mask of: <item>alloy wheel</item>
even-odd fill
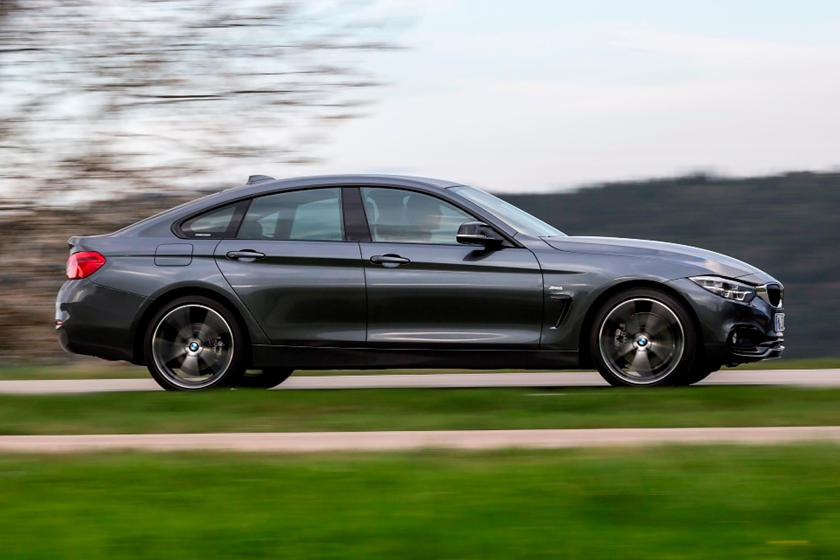
[[[654,299],[638,297],[626,300],[617,304],[608,312],[601,325],[598,337],[599,350],[604,361],[611,373],[627,384],[638,385],[646,385],[660,382],[673,373],[679,364],[685,350],[685,335],[682,323],[675,312],[667,305]]]
[[[211,386],[224,376],[230,367],[234,356],[234,337],[231,327],[221,314],[209,307],[199,304],[186,304],[173,308],[159,320],[152,335],[151,345],[153,358],[158,371],[172,384],[183,389],[199,389]]]

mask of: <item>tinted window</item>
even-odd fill
[[[451,204],[431,196],[406,190],[386,188],[362,188],[361,191],[366,214],[370,227],[372,240],[379,242],[426,243],[443,244],[457,244],[456,235],[460,225],[476,219]]]
[[[334,241],[343,239],[343,232],[340,196],[340,188],[324,188],[287,192],[264,196],[253,199],[236,236],[241,239],[302,240]]]
[[[235,204],[204,213],[185,222],[181,225],[181,229],[185,234],[197,237],[218,237],[223,234],[228,230],[236,208]]]

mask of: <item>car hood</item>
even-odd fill
[[[692,266],[703,270],[698,272],[718,275],[731,278],[752,277],[746,280],[762,281],[769,276],[759,269],[737,259],[719,253],[690,246],[666,242],[608,237],[568,236],[542,238],[552,247],[562,251],[607,254],[645,258],[660,258]]]

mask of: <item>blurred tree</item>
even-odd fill
[[[362,54],[394,48],[393,41],[381,39],[393,26],[387,22],[362,20],[360,2],[296,2],[289,0],[248,0],[240,1],[192,0],[132,1],[0,0],[0,172],[6,193],[13,189],[22,200],[76,192],[109,194],[128,190],[193,188],[230,183],[233,173],[244,175],[272,164],[309,162],[316,158],[315,147],[333,122],[358,116],[366,100],[359,94],[378,83],[359,68]]]

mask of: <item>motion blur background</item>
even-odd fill
[[[702,246],[746,260],[778,277],[787,287],[789,358],[838,356],[840,305],[840,171],[840,114],[835,107],[840,94],[840,4],[824,2],[597,2],[499,2],[371,0],[367,2],[215,1],[158,1],[68,2],[44,0],[1,0],[0,13],[0,361],[8,363],[78,360],[59,351],[52,331],[53,297],[62,281],[69,235],[107,233],[186,199],[243,183],[249,174],[266,173],[277,177],[330,172],[386,172],[435,176],[467,182],[496,192],[568,233],[648,238]]]

